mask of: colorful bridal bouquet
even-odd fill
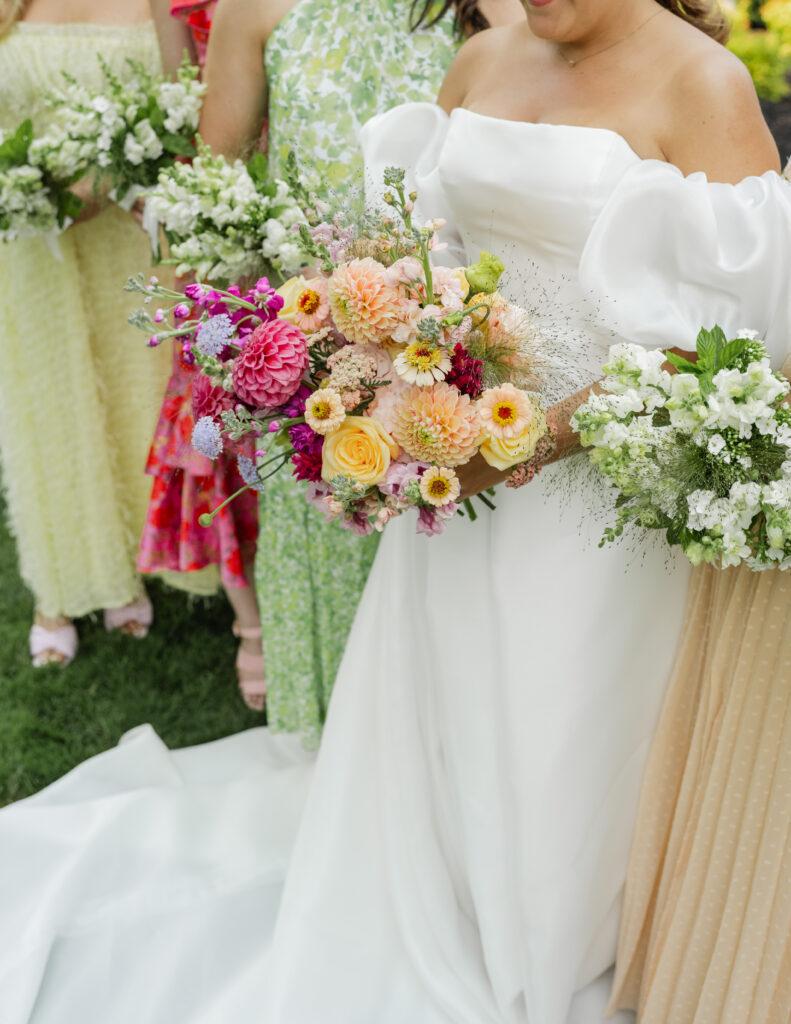
[[[59,92],[49,97],[49,102],[56,110],[56,119],[49,131],[35,143],[38,160],[54,173],[84,174],[89,170],[94,174],[97,186],[105,180],[109,183],[112,199],[122,203],[131,189],[146,189],[156,184],[160,170],[173,162],[176,157],[193,157],[196,152],[194,144],[205,86],[198,81],[199,70],[185,58],[174,81],[152,74],[140,63],[129,60],[130,78],[122,82],[99,56],[105,82],[101,89],[96,90],[86,87],[64,72],[64,85]]]
[[[291,228],[305,218],[285,181],[268,181],[266,157],[258,153],[247,165],[240,160],[230,163],[221,156],[213,156],[207,146],[199,145],[199,155],[190,163],[176,163],[160,171],[158,184],[147,196],[146,209],[162,226],[169,245],[170,258],[166,262],[176,264],[176,271],[181,277],[191,272],[200,280],[232,282],[244,277],[257,277],[273,266],[285,275],[296,271],[304,261],[298,240]]]
[[[650,351],[625,343],[611,347],[602,394],[593,395],[575,414],[572,421],[598,470],[618,493],[616,526],[607,530],[602,543],[616,539],[630,521],[645,528],[665,530],[669,544],[681,546],[686,556],[696,565],[704,561],[724,567],[745,563],[754,569],[791,566],[791,409],[783,400],[791,388],[787,379],[772,371],[765,347],[754,332],[744,331],[732,341],[717,327],[699,332],[696,362],[690,361],[672,352]],[[679,371],[673,375],[663,368],[666,359]]]
[[[460,482],[455,471],[479,453],[493,466],[504,470],[530,459],[548,427],[537,390],[540,342],[527,314],[501,297],[496,289],[504,265],[487,253],[475,267],[449,269],[434,263],[442,221],[429,221],[420,228],[411,222],[416,194],[405,195],[404,172],[392,168],[385,171],[387,213],[365,216],[349,227],[338,218],[328,223],[309,219],[315,208],[306,204],[309,222],[298,231],[304,253],[318,262],[322,272],[313,278],[296,277],[275,292],[264,278],[244,295],[237,286],[222,290],[198,284],[187,286],[185,297],[137,277],[127,287],[165,304],[152,315],[143,308],[131,320],[152,333],[150,345],[176,336],[203,373],[194,391],[194,447],[209,457],[218,457],[225,445],[251,431],[258,437],[257,465],[240,461],[240,471],[249,486],[257,486],[286,464],[307,486],[306,499],[345,527],[363,535],[383,528],[390,519],[411,507],[417,511],[417,531],[436,535],[459,509]]]
[[[35,148],[32,123],[28,118],[13,134],[0,133],[0,241],[7,242],[18,238],[53,233],[64,227],[67,221],[79,213],[83,203],[68,188],[74,179],[66,172],[54,173],[40,160]]]

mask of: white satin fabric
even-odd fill
[[[619,901],[642,770],[679,629],[689,569],[662,551],[596,547],[602,524],[590,518],[592,500],[578,489],[559,507],[557,484],[569,467],[558,465],[518,492],[501,491],[496,514],[455,521],[441,538],[417,537],[407,516],[387,529],[343,660],[316,769],[289,741],[258,730],[199,748],[170,754],[147,727],[35,797],[0,812],[0,1020],[5,1024],[460,1024],[600,1024],[607,980],[592,982],[613,959]],[[644,343],[680,344],[711,317],[768,331],[778,361],[788,345],[788,236],[775,233],[788,214],[788,193],[772,175],[723,190],[638,158],[622,138],[607,130],[520,124],[458,111],[449,119],[432,104],[402,107],[371,123],[363,137],[372,178],[385,163],[413,167],[428,215],[449,215],[473,260],[481,247],[503,255],[509,267],[504,289],[519,301],[541,304],[549,290],[569,313],[569,339],[584,333],[589,344],[575,354],[592,380],[611,341],[612,311]],[[736,209],[750,241],[732,225]],[[705,203],[685,202],[694,188]]]

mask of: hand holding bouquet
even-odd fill
[[[28,119],[12,134],[5,136],[0,131],[0,241],[7,242],[18,238],[46,234],[62,229],[69,218],[77,217],[83,203],[68,189],[74,178],[67,170],[53,171],[42,161],[34,143],[32,122]]]
[[[487,253],[474,267],[450,269],[436,264],[438,220],[419,227],[411,222],[416,194],[405,195],[403,171],[388,168],[386,200],[394,214],[364,217],[349,228],[339,219],[299,226],[303,251],[318,261],[322,276],[291,279],[275,294],[264,278],[247,294],[192,284],[186,289],[193,311],[177,294],[133,278],[127,287],[171,303],[153,316],[141,310],[132,320],[152,333],[151,345],[172,336],[182,337],[186,356],[198,363],[207,379],[199,390],[193,444],[204,454],[215,458],[223,449],[223,436],[235,439],[252,430],[259,439],[259,466],[239,466],[249,485],[257,485],[288,462],[297,478],[307,481],[306,499],[347,528],[366,535],[410,507],[418,512],[418,532],[437,534],[458,510],[459,481],[454,469],[479,454],[500,470],[528,459],[548,429],[536,387],[537,339],[527,315],[495,291],[504,265]],[[157,327],[171,319],[173,328]]]
[[[595,395],[574,414],[573,423],[599,472],[618,490],[616,527],[606,530],[603,543],[619,537],[628,523],[666,531],[668,543],[680,546],[694,565],[704,561],[725,567],[745,562],[753,569],[791,566],[791,410],[783,401],[791,387],[786,379],[772,371],[764,345],[752,331],[730,341],[716,326],[699,332],[696,363],[677,355],[624,344],[611,347],[603,395]],[[662,367],[667,358],[679,372],[671,375]]]

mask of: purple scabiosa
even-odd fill
[[[234,328],[228,314],[218,314],[201,324],[196,333],[196,346],[203,355],[211,357],[219,357],[230,342],[234,333]]]
[[[212,460],[216,458],[222,453],[224,446],[220,427],[211,416],[204,416],[195,423],[192,435],[192,444],[197,452]]]
[[[263,481],[260,480],[255,462],[251,459],[243,455],[239,455],[237,461],[240,475],[246,484],[253,490],[263,493],[264,489]]]

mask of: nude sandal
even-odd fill
[[[153,621],[153,607],[147,595],[144,594],[133,603],[119,608],[104,610],[104,625],[107,632],[118,631],[140,640],[147,636]]]
[[[73,661],[76,655],[78,647],[78,636],[75,626],[71,624],[51,630],[35,623],[31,628],[29,636],[29,646],[33,667],[38,668],[54,665],[65,667]]]
[[[252,654],[240,648],[237,653],[236,666],[239,687],[244,701],[248,708],[254,711],[263,711],[265,706],[266,686],[263,655]],[[256,640],[261,638],[262,632],[260,627],[242,627],[235,621],[232,627],[233,635],[240,639]],[[250,673],[250,677],[243,677],[241,673]]]

